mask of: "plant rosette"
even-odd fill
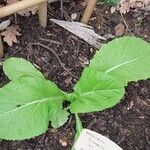
[[[123,37],[114,40],[103,46],[99,52],[98,50],[90,63],[90,65],[83,70],[81,77],[74,87],[72,93],[66,93],[59,89],[56,84],[44,78],[44,76],[29,62],[21,58],[10,58],[3,62],[3,71],[10,81],[9,83],[0,88],[0,138],[10,140],[22,140],[37,136],[45,132],[48,129],[49,121],[52,127],[58,128],[64,124],[68,119],[70,112],[76,116],[76,132],[75,141],[77,140],[83,128],[78,114],[105,110],[106,109],[114,106],[119,103],[125,92],[124,87],[130,81],[136,81],[140,79],[146,79],[150,77],[150,45],[141,39],[133,37]],[[66,108],[63,107],[63,101],[69,101],[70,106]]]

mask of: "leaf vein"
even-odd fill
[[[136,59],[129,60],[124,62],[120,64],[118,64],[105,71],[105,74],[109,73],[114,70],[122,66],[130,63],[135,61],[139,59],[140,58],[134,58]]]

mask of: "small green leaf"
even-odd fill
[[[97,52],[91,62],[90,67],[96,68],[95,69],[115,77],[116,78],[120,81],[122,82],[123,86],[124,86],[130,81],[135,81],[141,79],[145,79],[150,77],[150,44],[146,42],[141,39],[133,37],[125,37],[117,39],[116,39],[102,47],[100,51]]]
[[[55,101],[51,101],[50,104],[51,109],[50,110],[49,114],[49,118],[51,121],[51,123],[52,127],[57,128],[61,126],[65,123],[67,122],[69,113],[65,110],[63,110],[62,105],[62,100],[57,100]]]
[[[37,77],[44,78],[41,72],[40,72],[29,62],[24,59],[20,58],[16,58],[12,57],[13,58],[10,58],[3,62],[3,69],[5,73],[8,77],[11,80],[15,80],[21,77],[22,76],[28,76]]]
[[[51,109],[51,108],[56,107],[50,105],[51,101],[63,100],[63,93],[59,90],[55,84],[42,78],[25,77],[23,78],[19,78],[18,80],[12,81],[11,82],[0,89],[0,139],[15,140],[28,139],[43,133],[47,130],[49,122],[49,113]]]
[[[86,68],[83,72],[79,82],[75,85],[74,90],[74,92],[72,97],[76,97],[76,99],[71,102],[71,112],[74,113],[83,113],[87,112],[100,111],[113,106],[119,102],[122,97],[124,93],[124,88],[120,82],[116,79],[102,72],[97,71],[93,68]]]

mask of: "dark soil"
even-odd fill
[[[12,47],[5,46],[5,59],[14,56],[25,58],[38,65],[39,68],[47,78],[53,81],[64,91],[71,91],[73,86],[78,81],[74,77],[70,76],[62,67],[54,55],[50,52],[38,46],[31,47],[27,46],[30,42],[39,43],[39,42],[50,46],[55,51],[66,68],[75,76],[80,77],[82,71],[85,66],[89,64],[89,62],[96,50],[86,43],[62,28],[48,21],[48,26],[44,29],[38,25],[38,16],[24,17],[18,16],[18,24],[20,28],[20,33],[23,35],[18,38],[18,44],[16,44]],[[150,150],[150,80],[146,80],[142,81],[134,82],[128,84],[125,95],[119,104],[112,108],[105,111],[85,114],[81,114],[81,119],[85,128],[90,129],[110,138],[125,150]],[[97,6],[97,8],[90,23],[94,27],[96,32],[103,36],[109,36],[109,40],[111,40],[111,35],[115,35],[115,28],[119,23],[126,24],[124,33],[121,35],[134,35],[142,38],[149,42],[150,42],[150,12],[140,11],[132,11],[123,17],[117,12],[113,14],[110,13],[110,7],[105,6]],[[73,143],[75,132],[75,121],[74,116],[70,116],[69,122],[59,129],[54,129],[50,126],[47,132],[44,134],[29,140],[19,141],[6,141],[4,140],[0,142],[0,150],[70,150]],[[58,2],[54,3],[49,10],[49,18],[66,19],[73,13],[78,13],[77,21],[79,21],[84,10],[78,2],[72,1],[69,3],[65,3],[64,8],[66,14],[62,16],[59,9],[60,7]],[[0,86],[2,86],[9,81],[7,79],[3,73],[2,68],[0,68]],[[60,43],[55,44],[50,41],[46,42],[41,39],[41,38],[54,40]],[[62,142],[67,142],[67,146],[63,146]]]

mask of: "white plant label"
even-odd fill
[[[107,138],[102,135],[95,132],[87,129],[83,129],[75,145],[75,149],[78,150],[124,150],[121,148],[116,144],[114,142]]]

